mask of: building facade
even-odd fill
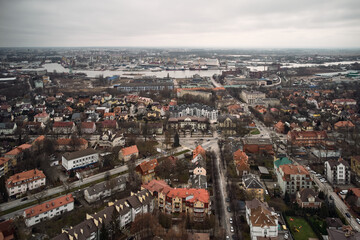
[[[351,171],[350,166],[346,161],[341,158],[338,160],[330,160],[325,162],[325,175],[328,181],[332,184],[339,185],[350,184],[351,180]]]
[[[22,172],[14,175],[10,177],[6,180],[6,186],[9,197],[18,195],[19,194],[24,194],[29,190],[31,190],[36,189],[40,187],[45,186],[46,182],[46,177],[43,172],[37,169]]]
[[[27,227],[29,227],[48,219],[50,219],[56,216],[62,215],[63,213],[71,211],[74,209],[74,199],[72,195],[73,194],[69,194],[35,206],[27,209],[24,211],[23,215],[25,219],[25,223]]]
[[[62,165],[68,172],[72,170],[77,170],[83,168],[85,168],[98,162],[99,160],[99,155],[97,151],[91,148],[74,152],[69,152],[65,153],[62,157]]]
[[[304,188],[312,188],[312,180],[309,173],[304,167],[300,165],[290,164],[283,164],[285,165],[280,165],[276,171],[278,182],[284,196],[286,192],[287,193],[290,194],[294,194]]]

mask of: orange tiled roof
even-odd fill
[[[81,128],[87,129],[90,128],[90,129],[94,128],[95,124],[95,122],[82,122],[81,124]]]
[[[72,122],[54,122],[53,127],[73,127],[74,125],[74,123]]]
[[[171,188],[166,182],[162,180],[157,180],[155,179],[149,182],[141,186],[146,189],[147,189],[151,192],[161,192],[165,194],[166,195],[171,189]]]
[[[104,113],[104,117],[113,116],[115,116],[115,113],[111,112],[107,112],[109,113]]]
[[[138,166],[140,169],[142,173],[142,174],[151,170],[154,170],[158,164],[158,163],[157,159],[153,159],[148,161],[143,162]]]
[[[73,198],[72,194],[67,194],[69,195],[62,196],[58,198],[52,200],[35,206],[27,209],[25,211],[26,218],[30,218],[38,215],[42,213],[47,212],[53,209],[55,209],[61,206],[74,202],[74,198]]]
[[[3,157],[2,157],[0,157],[0,165],[2,165],[12,159],[9,158]]]
[[[22,151],[27,150],[25,149],[29,149],[33,146],[30,144],[23,144],[17,147],[18,148]]]
[[[45,140],[45,136],[44,135],[40,135],[42,136],[37,137],[34,141],[33,143],[40,142]]]
[[[360,196],[360,188],[351,188],[348,190],[351,190],[354,194],[355,196],[359,198]]]
[[[43,112],[38,114],[37,114],[33,117],[38,118],[44,118],[49,116],[50,115],[45,112]]]
[[[339,127],[347,127],[351,128],[356,126],[350,121],[340,121],[334,124],[336,125],[334,126]]]
[[[175,188],[171,189],[167,195],[167,196],[172,198],[177,197],[185,199],[187,198],[187,200],[186,201],[190,202],[194,202],[199,201],[205,203],[209,203],[209,197],[210,199],[209,193],[207,190],[203,189],[196,189],[190,188],[192,189],[182,188]],[[191,197],[192,195],[192,199]]]
[[[293,175],[309,175],[309,172],[302,166],[301,165],[285,164],[286,165],[282,165],[278,168],[281,168],[284,173],[284,174]]]
[[[198,145],[193,151],[193,158],[194,158],[199,154],[201,154],[204,158],[206,154],[206,153],[204,149],[203,149],[201,145]]]
[[[15,156],[21,153],[22,152],[21,149],[15,148],[5,154],[6,155],[11,155]]]
[[[233,158],[235,160],[245,160],[246,163],[248,161],[248,157],[245,152],[244,152],[240,149],[238,149],[235,153],[234,151]]]
[[[57,144],[60,145],[71,145],[72,143],[72,139],[70,138],[59,138],[61,139],[57,139]],[[74,140],[78,142],[78,144],[83,145],[89,144],[88,143],[88,141],[83,138],[79,138]]]
[[[121,150],[124,157],[125,156],[126,156],[134,154],[139,152],[137,146],[135,145],[132,146],[124,148]]]
[[[280,120],[279,122],[275,124],[275,128],[278,127],[276,128],[280,128],[284,126],[284,125]]]
[[[34,170],[31,170],[23,172],[10,176],[6,181],[8,188],[10,188],[14,186],[14,183],[25,181],[27,180],[32,181],[39,179],[46,178],[46,177],[43,172],[43,171],[36,169],[32,169]],[[37,177],[37,179],[33,179],[36,177]],[[33,180],[28,180],[31,179]]]

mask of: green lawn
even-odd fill
[[[253,130],[249,133],[252,135],[256,135],[260,134],[260,132],[257,128]]]
[[[300,217],[287,217],[287,221],[290,227],[290,230],[293,235],[295,240],[308,240],[308,238],[317,238],[316,234],[315,234],[310,226],[304,218]],[[293,221],[289,220],[292,219]]]

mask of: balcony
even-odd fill
[[[194,212],[197,213],[203,213],[204,212],[204,208],[194,208]]]
[[[174,208],[174,212],[180,212],[180,208]]]

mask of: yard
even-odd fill
[[[307,240],[310,238],[317,238],[316,234],[315,234],[310,226],[304,218],[300,217],[286,217],[286,219],[290,227],[290,230],[293,235],[295,240]]]

